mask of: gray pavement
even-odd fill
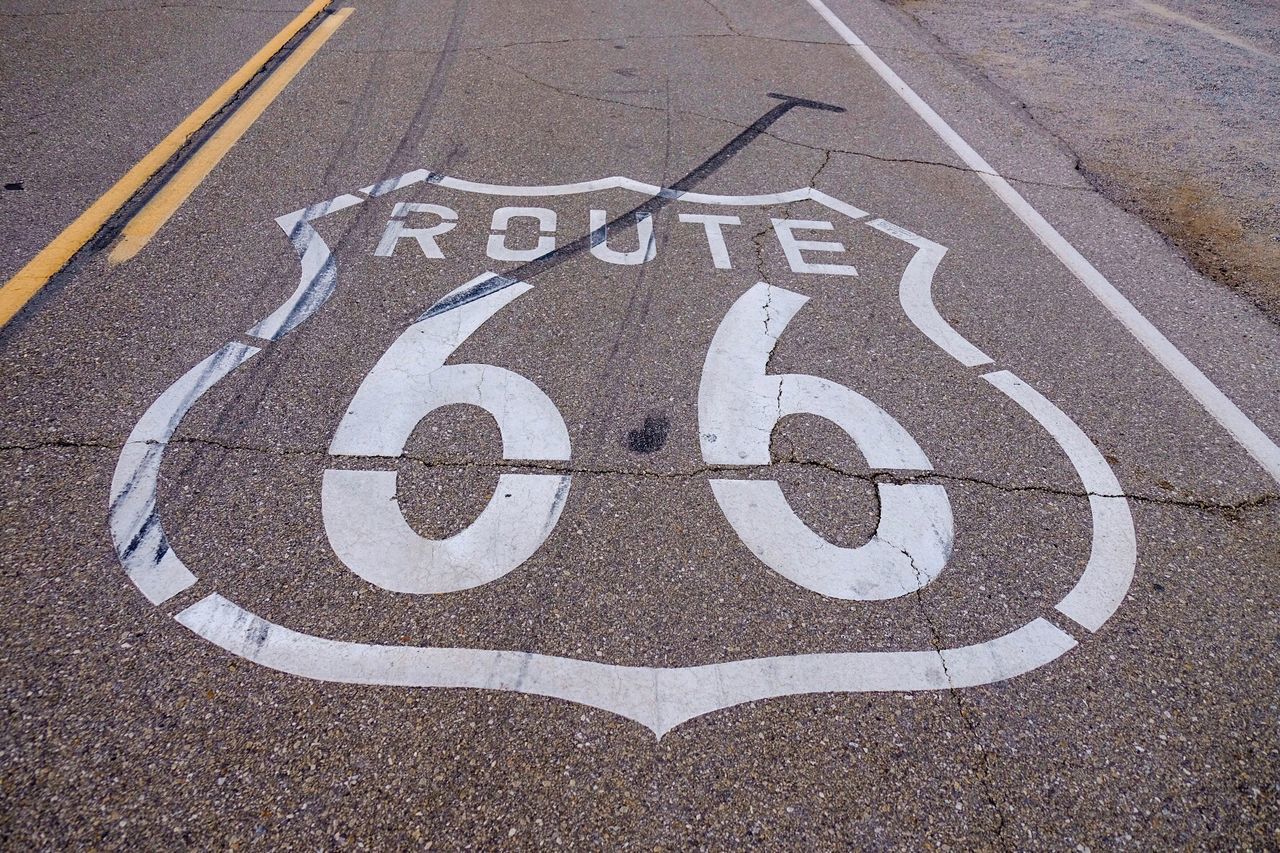
[[[0,106],[0,172],[4,185],[0,198],[0,278],[8,279],[158,142],[292,18],[305,3],[177,4],[146,0],[130,3],[29,0],[7,0],[0,9],[0,78],[6,92]]]
[[[118,268],[94,254],[0,333],[0,472],[3,482],[3,824],[6,846],[375,848],[640,847],[1141,849],[1160,846],[1272,848],[1279,844],[1278,485],[807,3],[532,4],[364,2],[143,252]],[[1068,152],[890,8],[858,0],[829,6],[1270,437],[1280,436],[1280,331],[1254,304],[1192,271],[1158,234],[1088,186]],[[276,217],[352,193],[304,225]],[[283,327],[267,321],[301,284],[308,294]],[[933,322],[911,289],[932,268]],[[558,253],[533,262],[516,257],[551,236]],[[637,207],[643,219],[613,222],[603,243],[582,236]],[[723,252],[698,218],[722,215]],[[771,92],[840,107],[781,106]],[[402,187],[376,184],[420,168]]]

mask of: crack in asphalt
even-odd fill
[[[945,654],[946,646],[932,610],[927,604],[923,593],[926,582],[923,574],[911,553],[892,542],[888,542],[907,558],[917,580],[917,587],[911,592],[930,636],[930,643],[937,655],[947,684],[946,692],[954,701],[958,715],[968,731],[978,757],[975,774],[983,795],[995,816],[995,824],[991,831],[1002,840],[1006,823],[1002,804],[996,796],[992,768],[994,757],[993,751],[982,746],[978,724],[972,717],[966,706],[962,687],[957,687],[949,668]],[[1006,841],[1004,849],[1013,849]]]
[[[977,757],[977,764],[974,768],[979,787],[994,815],[994,825],[991,829],[992,833],[1003,841],[1005,849],[1014,849],[1004,838],[1006,822],[1003,805],[996,795],[996,787],[993,782],[995,754],[992,750],[982,745],[981,735],[977,721],[972,718],[963,694],[964,688],[956,687],[943,653],[942,641],[932,613],[925,604],[921,591],[917,590],[915,594],[923,618],[931,636],[931,641],[938,655],[948,685],[947,692],[954,702],[958,715],[968,731]]]
[[[766,280],[764,250],[763,239],[773,231],[772,226],[763,228],[751,237],[750,242],[754,249],[756,265],[757,281],[762,281]]]
[[[430,468],[450,468],[524,471],[679,480],[726,474],[744,474],[777,466],[820,469],[840,476],[876,485],[883,483],[902,485],[940,481],[979,486],[1010,493],[1031,492],[1072,498],[1123,497],[1134,502],[1228,514],[1280,504],[1280,493],[1264,493],[1229,503],[1135,494],[1114,494],[1068,489],[1046,485],[1002,483],[969,475],[930,471],[894,472],[890,471],[868,472],[850,471],[821,461],[797,457],[775,458],[769,466],[702,465],[682,470],[662,471],[584,465],[570,462],[517,460],[480,461],[464,459],[432,459],[406,454],[396,457],[331,456],[325,448],[301,448],[269,447],[227,443],[206,438],[187,437],[171,439],[166,446],[190,446],[216,448],[224,451],[254,453],[284,457],[297,456],[346,462],[375,460],[384,463],[404,461]],[[64,439],[56,439],[37,443],[0,445],[0,453],[16,453],[63,449],[120,452],[124,444]],[[160,445],[165,443],[150,441],[146,444]]]
[[[809,180],[809,187],[817,187],[818,179],[830,163],[832,154],[834,153],[833,149],[823,148],[819,148],[823,155],[823,159]]]
[[[910,157],[890,157],[851,149],[833,148],[810,144],[791,139],[766,129],[762,134],[784,144],[824,153],[829,158],[832,153],[869,159],[880,162],[938,167],[971,174],[1002,178],[1013,183],[1070,191],[1091,193],[1099,191],[1093,186],[1064,184],[977,170],[965,165]],[[475,49],[486,59],[522,77],[533,84],[571,98],[576,98],[646,111],[696,117],[720,123],[744,131],[748,126],[721,117],[686,109],[672,109],[657,107],[585,93],[552,84],[490,54],[485,49]],[[657,94],[659,89],[647,90],[628,90],[628,93],[648,93]]]

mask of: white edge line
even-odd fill
[[[805,0],[957,155],[978,175],[1001,200],[1139,342],[1259,464],[1276,482],[1280,484],[1280,448],[1162,333],[1001,176],[937,113],[820,0]]]

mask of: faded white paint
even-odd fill
[[[710,483],[719,506],[743,542],[760,561],[798,585],[828,597],[863,601],[880,600],[903,596],[923,587],[940,573],[948,561],[954,541],[953,517],[944,486],[924,484],[877,484],[881,515],[874,535],[863,545],[847,548],[834,545],[809,528],[793,511],[777,482],[713,479]]]
[[[1136,536],[1129,507],[1120,484],[1102,454],[1073,420],[1045,397],[1008,371],[987,373],[983,378],[1028,412],[1055,440],[1071,462],[1088,496],[1091,509],[1093,532],[1090,555],[1084,571],[1074,587],[1057,606],[1058,610],[1091,631],[1097,631],[1118,608],[1130,588],[1135,568],[1137,551]]]
[[[993,360],[956,331],[940,314],[933,298],[932,287],[936,269],[947,251],[946,247],[915,234],[908,230],[882,219],[876,219],[866,223],[871,227],[917,247],[917,251],[902,274],[899,289],[899,302],[909,320],[937,346],[968,368],[989,363]]]
[[[458,213],[450,208],[437,204],[401,202],[396,204],[379,243],[374,253],[377,256],[391,256],[400,240],[405,239],[412,239],[417,242],[424,256],[431,259],[443,259],[444,255],[435,238],[454,229],[457,225]],[[425,213],[435,215],[439,221],[435,224],[428,227],[406,227],[404,220],[410,213]]]
[[[278,308],[247,331],[247,335],[273,341],[287,334],[312,315],[325,303],[335,290],[337,282],[337,269],[329,247],[311,224],[314,220],[362,203],[365,199],[349,194],[345,194],[277,218],[276,222],[286,234],[300,261],[300,278],[297,287]]]
[[[489,318],[532,287],[524,282],[515,282],[502,289],[410,325],[386,351],[360,385],[330,444],[331,455],[399,457],[418,422],[435,410],[454,403],[478,406],[493,416],[502,434],[504,460],[568,460],[571,452],[567,426],[553,402],[529,380],[505,368],[475,364],[445,365],[450,355]],[[405,522],[396,497],[396,472],[328,470],[322,491],[322,512],[328,538],[336,554],[355,574],[383,588],[404,593],[443,593],[469,588],[500,578],[528,559],[549,535],[562,510],[571,479],[567,475],[537,474],[502,475],[485,509],[469,527],[447,540],[432,540],[418,534]],[[492,276],[486,273],[454,290],[452,296]]]
[[[502,207],[494,211],[491,226],[493,233],[488,237],[487,253],[490,258],[497,260],[520,262],[527,262],[552,252],[556,245],[555,234],[557,226],[557,215],[554,210],[538,207]],[[540,234],[535,247],[527,249],[512,249],[506,245],[506,233],[510,220],[515,218],[532,218],[537,221]]]
[[[731,263],[722,228],[726,225],[741,225],[741,220],[738,216],[705,214],[680,213],[677,218],[681,222],[702,224],[715,268],[727,270],[733,268]]]
[[[376,197],[424,182],[465,192],[504,197],[548,197],[579,194],[612,189],[626,189],[649,196],[659,196],[696,204],[754,207],[786,204],[810,199],[852,219],[860,219],[868,215],[865,211],[810,186],[777,193],[746,195],[708,194],[675,190],[619,176],[559,185],[520,186],[475,182],[418,169],[364,188],[360,192]]]
[[[436,594],[468,589],[496,580],[525,562],[544,542],[560,516],[570,483],[570,475],[501,474],[495,491],[481,514],[464,530],[445,540],[426,539],[411,528],[404,518],[397,499],[397,475],[395,471],[325,470],[322,491],[322,510],[326,533],[337,556],[358,575],[382,588],[401,593]]]
[[[592,235],[590,251],[593,256],[616,265],[639,265],[655,258],[656,248],[653,231],[652,215],[648,213],[638,214],[635,225],[637,236],[637,247],[629,252],[615,251],[609,244],[608,220],[606,211],[598,209],[590,209],[589,216]]]
[[[792,414],[811,414],[831,421],[851,437],[871,468],[926,471],[932,468],[927,456],[901,424],[871,400],[830,380],[804,374],[767,375],[768,358],[785,328],[808,298],[760,281],[735,302],[718,327],[705,360],[699,392],[699,426],[703,458],[709,465],[769,465],[771,435],[779,419]],[[954,540],[954,523],[945,488],[933,484],[879,485],[880,517],[876,534],[864,545],[850,549],[833,545],[808,528],[794,512],[776,482],[715,479],[710,483],[723,514],[750,550],[766,565],[796,583],[820,594],[843,599],[872,600],[901,596],[924,586],[945,568]]]
[[[255,347],[232,342],[227,344],[191,369],[153,401],[131,432],[122,449],[113,475],[109,505],[109,523],[116,552],[128,576],[153,604],[160,604],[195,583],[196,579],[169,544],[156,507],[158,479],[164,451],[186,413],[203,394],[238,366],[260,351]]]
[[[476,649],[407,647],[351,643],[298,633],[262,619],[215,593],[178,613],[176,619],[192,631],[236,655],[277,670],[322,681],[414,687],[465,688],[511,691],[563,699],[606,710],[642,724],[660,737],[679,724],[712,711],[774,697],[823,692],[875,692],[960,689],[1007,679],[1041,667],[1075,647],[1076,641],[1044,619],[1037,619],[1010,633],[976,645],[938,650],[809,654],[741,660],[683,668],[631,667],[523,652]]]
[[[792,271],[796,273],[807,274],[858,276],[857,269],[851,264],[821,264],[811,262],[805,259],[803,252],[844,253],[846,248],[841,243],[834,241],[801,240],[796,237],[794,232],[798,230],[835,230],[832,222],[817,220],[799,220],[772,218],[771,222],[780,245]]]

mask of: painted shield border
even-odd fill
[[[560,698],[613,712],[647,727],[659,737],[689,719],[746,702],[804,693],[939,690],[978,686],[1019,676],[1057,659],[1078,644],[1072,636],[1042,616],[1005,635],[964,647],[907,651],[799,654],[676,668],[625,666],[518,651],[372,645],[333,640],[303,633],[266,621],[214,591],[174,614],[177,622],[227,651],[275,670],[322,681],[400,686],[504,690]],[[231,341],[180,377],[147,408],[122,448],[111,487],[108,518],[117,555],[129,578],[157,606],[193,586],[198,580],[170,546],[155,503],[163,453],[186,413],[209,388],[313,315],[337,289],[337,267],[331,251],[312,223],[320,218],[424,181],[464,192],[511,197],[571,195],[618,188],[689,203],[726,206],[755,206],[810,200],[912,245],[916,251],[900,278],[899,301],[909,320],[932,342],[967,368],[994,365],[993,360],[947,324],[932,302],[932,276],[946,248],[810,187],[766,195],[735,196],[680,192],[621,177],[552,186],[508,186],[472,182],[420,169],[286,214],[275,220],[288,236],[302,266],[298,286],[285,302],[246,332],[262,346]],[[1077,583],[1055,609],[1091,633],[1100,629],[1128,593],[1136,562],[1136,537],[1127,498],[1104,456],[1070,417],[1010,371],[993,369],[980,376],[1019,406],[1056,441],[1076,471],[1090,504],[1093,530],[1089,557]]]

